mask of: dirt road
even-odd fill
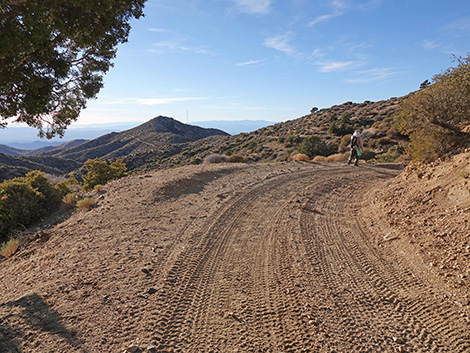
[[[0,352],[122,352],[127,348],[163,352],[470,352],[469,328],[456,303],[446,293],[445,284],[408,255],[387,252],[377,244],[377,232],[387,232],[387,226],[369,206],[366,194],[400,172],[390,167],[364,165],[356,168],[334,164],[287,164],[244,166],[212,166],[184,168],[124,179],[106,186],[97,209],[75,215],[49,232],[50,238],[45,244],[33,243],[15,257],[0,264]]]

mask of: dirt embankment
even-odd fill
[[[452,276],[442,275],[439,261],[432,267],[421,249],[421,238],[412,239],[413,229],[401,224],[399,185],[391,181],[401,172],[394,167],[362,165],[355,168],[339,164],[285,164],[194,166],[126,178],[106,185],[97,207],[88,213],[78,213],[49,231],[46,243],[31,244],[15,256],[0,264],[0,352],[120,352],[124,351],[193,352],[470,352],[468,314],[468,282],[456,272]]]

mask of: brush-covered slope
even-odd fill
[[[363,133],[367,158],[377,157],[383,161],[391,161],[389,154],[389,150],[396,151],[397,146],[408,140],[398,132],[396,121],[396,113],[402,98],[393,98],[377,102],[367,101],[360,103],[349,102],[319,110],[312,109],[312,113],[299,118],[265,127],[249,133],[243,133],[233,136],[213,138],[209,140],[203,139],[179,145],[177,152],[171,145],[166,151],[148,151],[126,158],[125,162],[132,166],[136,158],[141,169],[165,168],[177,165],[194,164],[200,163],[203,158],[209,154],[216,153],[241,156],[245,161],[281,161],[288,160],[296,153],[302,141],[306,138],[313,135],[319,136],[326,144],[330,153],[337,153],[346,152],[350,134],[356,129],[360,129]]]
[[[39,170],[51,175],[60,175],[68,173],[80,167],[82,163],[68,159],[60,158],[52,156],[31,156],[27,157],[8,155],[0,152],[0,182],[11,178],[24,176],[29,172],[35,170]]]

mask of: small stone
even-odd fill
[[[151,295],[156,293],[158,291],[154,288],[149,288],[147,291],[147,293]]]
[[[404,340],[402,338],[398,337],[393,337],[393,341],[397,343],[398,344],[404,344]]]
[[[122,353],[135,353],[139,351],[139,347],[134,345],[133,345],[129,347]]]
[[[146,274],[149,275],[150,275],[150,270],[146,268],[142,268],[141,271]]]
[[[155,345],[151,344],[150,344],[146,347],[146,351],[151,352],[157,352],[157,347]]]

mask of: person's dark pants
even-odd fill
[[[351,153],[348,163],[349,166],[350,164],[351,163],[354,158],[355,160],[355,161],[354,165],[358,165],[359,157],[357,153],[357,149],[351,149]]]

